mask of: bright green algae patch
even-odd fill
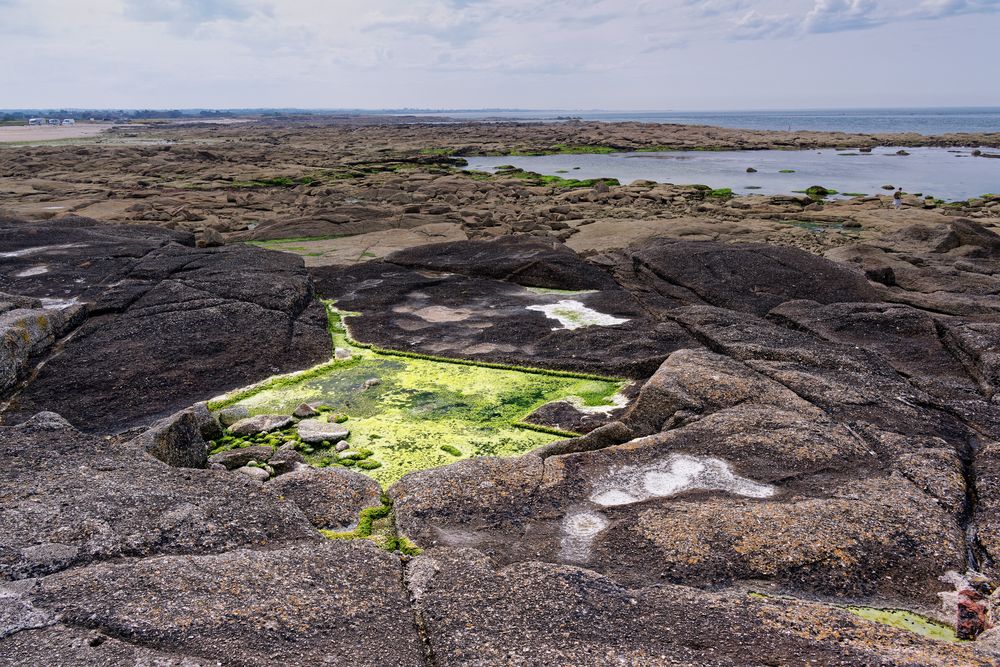
[[[283,376],[235,393],[210,405],[213,409],[232,405],[245,407],[250,414],[291,414],[300,403],[325,404],[331,414],[347,416],[350,450],[364,452],[365,459],[346,464],[376,479],[382,486],[391,484],[408,472],[445,465],[470,456],[515,456],[565,436],[555,431],[522,427],[520,422],[539,407],[549,402],[576,397],[586,406],[607,406],[624,384],[616,380],[527,369],[496,367],[395,353],[361,347],[350,342],[339,313],[331,310],[331,331],[336,347],[350,349],[351,359],[334,360],[303,373]],[[312,465],[344,465],[329,448],[300,448]],[[288,434],[272,437],[273,444],[295,432],[292,428]]]
[[[937,622],[912,612],[901,610],[865,607],[847,606],[847,610],[856,615],[871,621],[916,633],[929,638],[942,641],[960,642],[953,628]]]

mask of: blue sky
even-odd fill
[[[1000,61],[1000,0],[607,0],[282,0],[0,0],[0,43],[4,44],[0,78],[0,107],[350,107],[630,109],[724,109],[913,106],[1000,106],[996,69]]]

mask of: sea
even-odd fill
[[[913,132],[928,135],[956,133],[1000,133],[1000,107],[956,107],[952,108],[895,108],[729,111],[671,111],[539,110],[453,110],[409,112],[404,115],[467,120],[508,120],[534,122],[571,120],[711,125],[726,128],[797,131],[806,130],[868,134]]]

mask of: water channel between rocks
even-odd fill
[[[866,154],[854,149],[731,151],[626,152],[602,154],[565,154],[528,156],[468,157],[468,169],[493,173],[500,166],[509,165],[528,171],[571,179],[615,178],[624,184],[641,179],[663,183],[708,185],[713,188],[730,188],[737,194],[790,194],[817,185],[835,190],[843,195],[874,195],[887,193],[882,186],[891,185],[901,187],[908,193],[930,196],[948,201],[965,200],[1000,191],[1000,159],[972,156],[973,148],[908,148],[900,156],[896,147],[879,147]],[[998,150],[984,149],[985,154],[1000,154]]]

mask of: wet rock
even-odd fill
[[[298,427],[298,434],[302,441],[311,444],[317,444],[326,441],[330,443],[336,443],[349,437],[350,433],[349,429],[343,425],[318,419],[306,419],[299,422]]]
[[[306,467],[278,477],[267,486],[268,493],[295,503],[317,528],[339,531],[351,530],[356,526],[359,514],[365,508],[380,505],[381,488],[372,478],[339,467],[317,468]]]
[[[190,554],[213,553],[249,546],[300,540],[319,540],[313,528],[297,508],[267,496],[248,479],[215,471],[173,468],[143,453],[141,449],[82,434],[57,416],[47,412],[15,427],[0,427],[0,450],[5,462],[5,474],[0,477],[0,496],[5,498],[5,511],[0,514],[0,579],[17,579],[38,576],[66,568],[109,559],[142,557],[154,554],[177,553]],[[58,544],[62,556],[54,559],[51,550],[43,553],[31,549],[41,544]]]
[[[265,414],[241,419],[230,426],[229,430],[233,435],[243,436],[254,435],[283,429],[289,426],[293,423],[292,417],[285,415],[272,415]]]
[[[401,582],[399,560],[366,542],[334,542],[330,541],[264,550],[235,550],[220,555],[147,558],[139,561],[86,567],[37,580],[26,589],[21,602],[36,614],[57,616],[69,627],[97,627],[112,637],[128,637],[130,644],[141,648],[140,658],[159,655],[196,656],[191,664],[201,660],[256,666],[279,664],[320,664],[333,656],[349,665],[424,665],[422,648]],[[37,634],[46,650],[38,652],[50,660],[57,635]],[[93,655],[92,647],[60,648],[71,656]],[[0,641],[0,655],[13,655],[8,640]],[[13,620],[17,631],[28,622],[21,615]]]
[[[209,458],[209,462],[213,464],[219,464],[230,470],[234,470],[246,466],[250,461],[267,462],[275,455],[275,451],[272,447],[266,446],[252,446],[250,447],[241,448],[221,452],[213,455]]]

